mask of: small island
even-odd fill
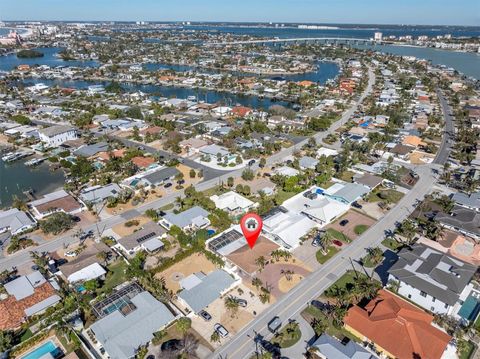
[[[36,50],[29,49],[25,49],[27,50],[21,50],[16,53],[17,58],[37,58],[42,57],[45,55],[41,52]]]

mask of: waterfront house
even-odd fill
[[[98,185],[87,188],[81,191],[80,196],[81,200],[85,203],[91,203],[93,204],[100,203],[106,200],[111,197],[116,197],[120,194],[122,190],[119,185],[115,183],[113,183],[103,186]]]
[[[82,212],[82,205],[72,196],[63,190],[59,190],[48,194],[37,200],[30,202],[29,205],[36,219],[42,219],[47,216],[58,212],[62,212],[73,215]]]
[[[73,140],[77,138],[77,133],[76,129],[70,126],[58,125],[45,128],[38,131],[40,140],[44,143],[46,147],[58,147],[66,141]]]

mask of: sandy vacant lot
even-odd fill
[[[141,228],[142,225],[151,221],[151,219],[145,215],[141,215],[123,223],[117,225],[112,228],[115,233],[121,237],[124,237],[129,235],[133,233],[137,230]],[[132,221],[139,221],[138,225],[133,226],[129,227],[125,226],[125,223]]]
[[[255,263],[256,259],[262,256],[268,261],[270,257],[271,252],[278,249],[280,247],[278,245],[262,236],[258,238],[253,249],[246,245],[229,254],[227,257],[231,262],[235,264],[245,272],[249,274],[255,273],[258,269],[258,267]]]
[[[215,265],[211,262],[201,253],[195,253],[179,262],[174,265],[166,270],[156,274],[157,278],[163,277],[166,283],[166,287],[176,293],[177,291],[181,289],[179,283],[180,280],[194,273],[198,272],[202,272],[206,274],[210,273],[216,269]]]

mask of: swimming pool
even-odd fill
[[[58,348],[56,346],[52,341],[48,341],[39,347],[29,353],[21,358],[22,359],[38,359],[46,355],[51,353],[52,357],[56,357],[56,353],[58,352]]]
[[[475,320],[478,315],[480,311],[480,301],[475,297],[471,295],[469,295],[463,304],[458,313],[459,316],[469,321],[471,321]]]

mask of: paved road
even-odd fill
[[[454,129],[454,123],[453,125],[454,118],[450,114],[452,110],[447,101],[441,90],[438,87],[436,91],[440,102],[440,103],[445,123],[445,130],[442,142],[435,158],[434,163],[441,164],[443,165],[448,160],[451,150],[451,144],[453,143]]]
[[[362,235],[331,259],[318,270],[307,277],[296,287],[273,304],[254,320],[244,328],[227,343],[212,354],[211,358],[246,359],[255,352],[255,344],[253,338],[257,335],[267,338],[272,337],[267,328],[268,322],[275,316],[279,316],[284,324],[290,319],[296,319],[307,303],[318,297],[343,274],[351,267],[350,258],[356,260],[367,254],[366,249],[377,246],[384,238],[386,231],[394,228],[397,223],[403,221],[413,210],[417,200],[422,198],[430,191],[437,179],[433,174],[430,165],[419,168],[418,172],[420,179],[410,192],[402,198],[400,202],[378,222]]]
[[[319,269],[304,279],[300,284],[274,304],[238,333],[227,343],[212,354],[211,358],[220,358],[237,359],[249,358],[255,351],[255,343],[253,339],[257,336],[268,339],[271,335],[267,328],[267,324],[273,317],[278,316],[285,324],[289,320],[301,320],[298,315],[310,301],[318,297],[343,274],[352,266],[351,260],[358,260],[367,254],[366,250],[371,247],[378,246],[384,238],[386,233],[394,228],[396,224],[407,218],[414,209],[418,200],[422,198],[432,190],[438,179],[436,173],[447,160],[451,149],[451,136],[453,132],[453,118],[449,115],[450,109],[442,93],[438,91],[438,95],[440,100],[445,120],[445,135],[435,160],[433,164],[417,168],[417,173],[420,177],[415,186],[403,197],[401,201],[378,222],[362,235],[331,259]],[[294,349],[283,350],[282,354],[286,357],[293,359],[299,357],[302,345],[298,344]],[[309,333],[301,338],[308,339]],[[335,131],[331,127],[330,131]]]
[[[86,231],[92,230],[95,232],[110,228],[125,221],[127,219],[132,218],[139,214],[143,213],[148,209],[157,209],[173,202],[178,197],[183,195],[183,191],[178,191],[174,193],[153,201],[149,203],[138,206],[134,209],[124,213],[102,220],[95,224],[83,227],[81,228]],[[368,74],[369,78],[368,86],[352,107],[346,111],[340,120],[333,124],[329,130],[315,135],[317,141],[325,137],[328,133],[332,133],[345,123],[356,110],[365,97],[369,95],[375,82],[375,77],[373,71],[369,68]],[[59,237],[33,248],[38,252],[52,252],[67,246],[78,243],[78,239],[69,235]],[[240,177],[243,171],[242,169],[229,172],[222,172],[217,177],[205,180],[195,185],[196,190],[203,191],[209,189],[221,183],[227,181],[228,177]],[[0,258],[0,271],[10,269],[14,266],[20,266],[30,261],[29,251],[25,250],[4,258]],[[271,156],[267,160],[267,164],[271,165],[277,163],[282,162],[284,158],[292,154],[308,142],[308,139],[299,142],[294,146],[286,148]],[[258,170],[258,163],[250,167],[254,170]]]

